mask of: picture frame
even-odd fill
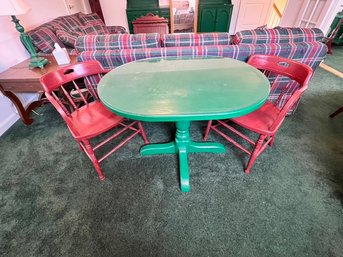
[[[171,28],[170,29],[171,33],[196,33],[197,29],[197,0],[170,0],[170,24]]]

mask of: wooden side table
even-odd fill
[[[30,112],[37,107],[42,105],[48,101],[43,98],[44,94],[44,91],[39,81],[40,77],[45,74],[49,72],[57,70],[60,66],[56,62],[55,58],[52,56],[45,57],[51,62],[42,69],[39,68],[29,69],[29,59],[26,60],[8,69],[0,74],[0,90],[4,95],[10,99],[17,109],[23,123],[29,125],[34,121],[30,117]],[[19,99],[14,93],[39,93],[40,97],[39,100],[33,102],[25,109],[22,103]],[[70,56],[71,60],[71,64],[77,63],[76,56]]]

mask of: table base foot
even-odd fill
[[[142,157],[143,156],[149,155],[164,154],[172,154],[177,152],[176,150],[175,143],[174,141],[172,142],[160,144],[151,144],[143,146],[140,151]]]
[[[213,142],[194,142],[190,140],[189,131],[190,121],[183,121],[181,122],[176,122],[176,132],[175,141],[167,143],[153,144],[146,145],[142,147],[140,152],[142,157],[143,156],[161,154],[178,154],[179,156],[180,185],[182,192],[189,192],[190,190],[189,174],[188,163],[188,153],[203,153],[207,152],[212,153],[225,153],[226,150],[222,144]]]
[[[206,152],[211,153],[225,153],[225,148],[222,144],[214,142],[196,142],[190,141],[188,147],[189,154],[190,153],[202,153]]]

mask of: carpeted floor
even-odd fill
[[[227,148],[227,154],[194,154],[189,156],[191,192],[182,194],[179,189],[177,158],[170,155],[140,157],[139,148],[144,142],[137,137],[102,164],[106,180],[100,183],[91,163],[79,149],[60,117],[52,107],[47,105],[37,110],[40,114],[31,126],[25,126],[19,121],[0,138],[0,255],[5,257],[76,256],[247,256],[318,256],[343,257],[343,113],[332,120],[327,116],[343,104],[343,80],[318,68],[295,114],[287,118],[279,132],[273,147],[268,149],[258,158],[249,175],[244,175],[243,167],[248,157],[212,133],[209,140],[222,142]],[[173,137],[174,125],[167,123],[143,123],[151,142],[166,142]],[[191,133],[193,140],[201,140],[206,122],[194,122]],[[342,65],[343,48],[335,48],[333,56],[328,56],[327,63]]]
[[[332,55],[329,55],[324,61],[324,63],[332,67],[341,72],[343,72],[343,52],[342,48],[343,46],[339,46],[333,45],[332,50],[333,51]]]

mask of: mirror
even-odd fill
[[[196,4],[197,0],[170,0],[170,17],[171,33],[183,33],[196,32],[197,20],[196,9],[197,11],[197,6]]]

